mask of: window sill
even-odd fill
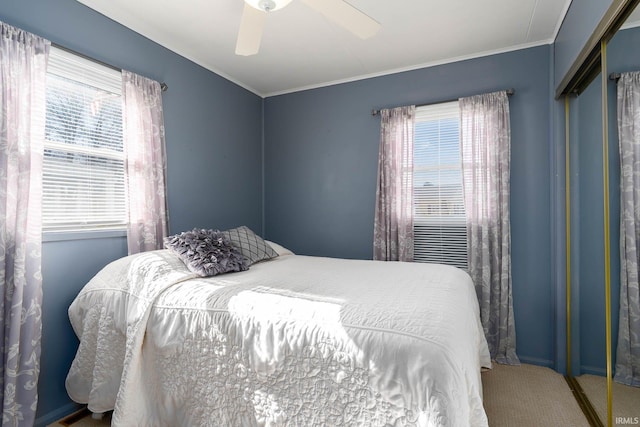
[[[42,242],[44,243],[48,242],[92,239],[112,238],[121,237],[126,237],[127,233],[125,229],[111,229],[109,230],[93,230],[71,231],[53,231],[43,232],[42,237]]]

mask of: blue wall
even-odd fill
[[[513,295],[516,321],[518,353],[523,360],[551,366],[555,359],[553,318],[555,290],[551,280],[550,229],[550,140],[551,46],[534,48],[274,97],[265,99],[265,232],[268,237],[301,254],[371,259],[380,119],[369,114],[372,108],[431,103],[513,87],[516,92],[510,99],[512,134],[511,201]]]
[[[262,99],[240,87],[133,32],[73,0],[3,0],[0,4],[0,20],[40,35],[58,44],[99,60],[167,83],[170,89],[163,95],[168,163],[168,196],[171,233],[195,227],[227,228],[245,224],[258,232],[262,231]],[[43,272],[44,280],[42,369],[39,384],[38,424],[43,424],[72,409],[64,387],[64,379],[78,344],[67,319],[67,309],[72,299],[86,282],[107,263],[126,254],[126,240],[122,237],[99,239],[45,242],[43,249]]]

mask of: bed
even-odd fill
[[[96,413],[113,410],[113,426],[488,426],[482,402],[481,368],[492,366],[480,323],[478,305],[471,279],[464,271],[444,265],[335,259],[294,255],[278,246],[278,257],[252,265],[250,270],[206,278],[198,277],[169,249],[127,256],[106,266],[82,289],[69,308],[69,317],[80,343],[65,383],[70,397]]]

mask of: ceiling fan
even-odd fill
[[[282,9],[293,0],[245,0],[235,51],[236,55],[249,56],[258,53],[267,13]],[[328,19],[343,27],[362,39],[366,39],[373,36],[381,27],[379,23],[353,6],[343,0],[300,0],[305,4],[324,15]]]

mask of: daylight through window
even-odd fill
[[[467,241],[465,215],[462,186],[461,160],[460,153],[459,107],[457,102],[452,102],[425,106],[416,108],[414,151],[414,261],[448,264],[467,269]]]
[[[59,49],[52,49],[49,61],[47,78],[45,144],[43,171],[43,231],[71,231],[97,229],[125,229],[126,223],[125,185],[122,122],[121,72],[117,71]]]

